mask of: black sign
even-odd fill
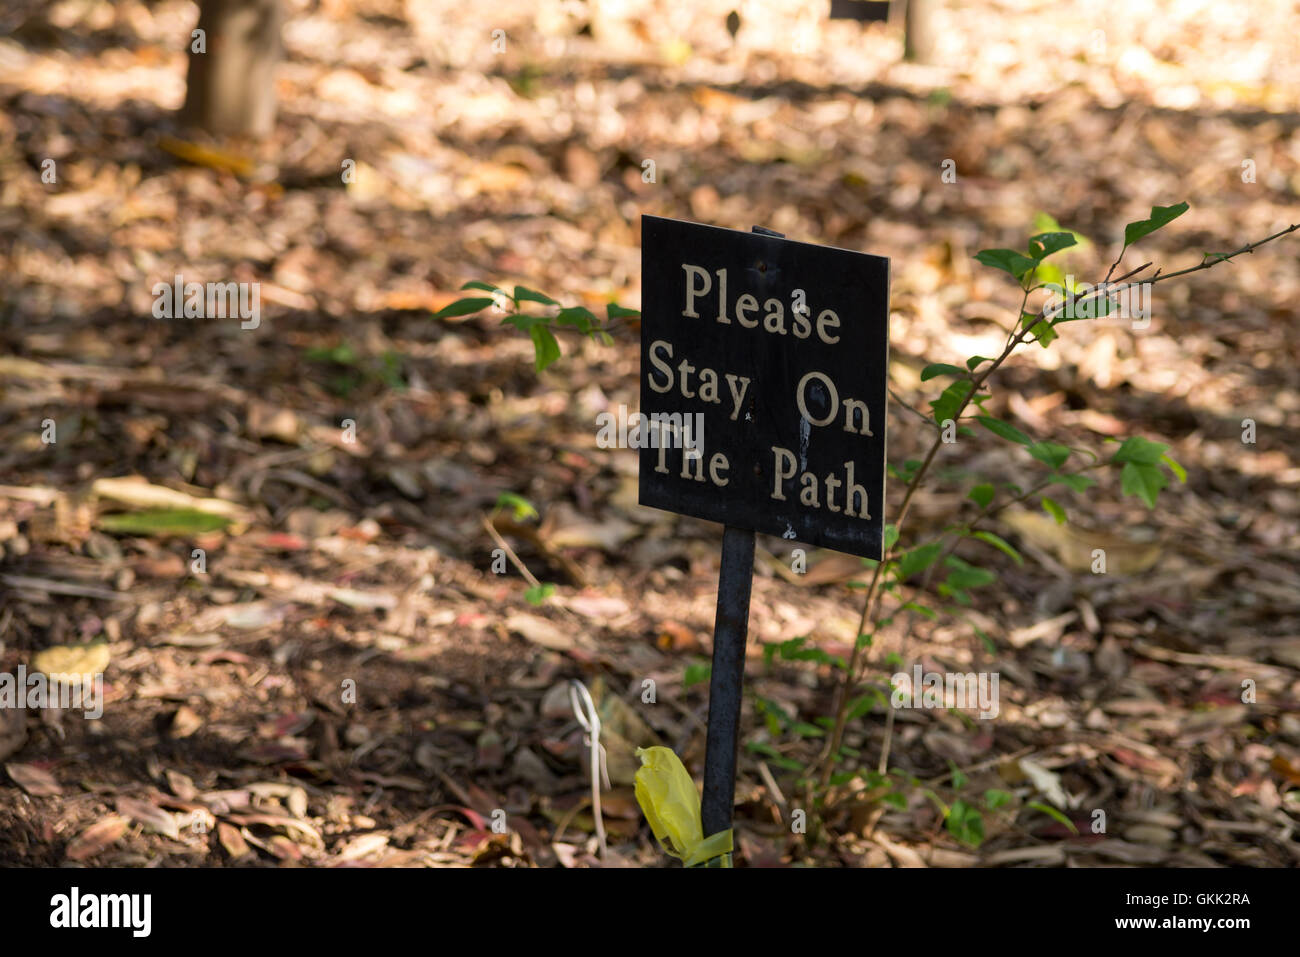
[[[882,551],[888,345],[888,259],[845,250],[643,215],[639,502],[645,505],[879,560]]]

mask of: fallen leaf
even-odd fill
[[[87,675],[102,674],[109,662],[110,656],[108,645],[104,641],[86,645],[62,645],[46,648],[33,655],[30,666],[33,671],[41,671],[54,680],[80,680]]]
[[[1020,768],[1038,791],[1060,809],[1065,810],[1069,808],[1069,802],[1065,792],[1060,783],[1060,776],[1050,771],[1028,758],[1021,758],[1018,763]]]
[[[219,822],[217,828],[219,841],[221,845],[232,859],[239,859],[252,853],[249,846],[238,829],[225,822]]]
[[[542,647],[557,651],[567,651],[575,646],[575,636],[572,630],[565,632],[548,620],[537,616],[525,614],[516,614],[506,620],[505,625],[508,630],[519,634],[529,641]]]
[[[108,814],[84,830],[68,844],[65,854],[66,858],[73,861],[83,861],[95,856],[114,844],[126,833],[129,823],[126,817],[116,814]]]
[[[1300,787],[1300,762],[1290,760],[1281,755],[1275,755],[1270,763],[1271,769],[1280,775],[1291,785]]]
[[[241,522],[250,520],[250,513],[240,505],[223,499],[198,497],[163,486],[154,485],[138,475],[123,477],[98,479],[91,485],[91,492],[94,496],[111,500],[135,509],[184,510],[188,509]]]
[[[33,764],[23,764],[13,762],[5,764],[5,769],[13,781],[31,796],[54,796],[62,793],[61,787],[53,776],[46,770]]]
[[[1051,554],[1068,569],[1077,573],[1091,572],[1094,560],[1094,549],[1104,549],[1107,573],[1113,575],[1133,575],[1150,570],[1166,551],[1162,542],[1141,542],[1127,536],[1085,530],[1069,524],[1059,524],[1048,514],[1010,508],[1001,519],[1024,540]]]
[[[346,844],[339,853],[338,860],[342,862],[358,860],[383,849],[389,844],[389,838],[386,834],[371,833],[358,836]]]
[[[115,803],[117,811],[145,827],[165,836],[175,839],[179,838],[179,829],[174,815],[146,801],[125,797],[118,797]]]

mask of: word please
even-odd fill
[[[708,271],[698,265],[682,264],[686,275],[683,317],[700,318],[695,306],[695,298],[707,296],[713,287],[713,281]],[[803,289],[795,289],[792,294],[792,317],[790,330],[796,338],[809,339],[814,329]],[[762,307],[766,312],[762,319],[763,330],[773,334],[787,335],[784,304],[775,297],[764,300]],[[761,308],[757,299],[753,294],[745,293],[736,298],[733,305],[736,322],[743,327],[752,329],[759,326],[760,320],[752,315]],[[817,338],[831,346],[841,341],[839,336],[829,334],[828,330],[840,328],[840,319],[832,309],[823,309],[818,315],[815,326]],[[715,270],[718,282],[716,322],[729,325],[732,321],[727,308],[727,269]]]

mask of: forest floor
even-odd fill
[[[938,68],[902,63],[897,29],[790,15],[796,3],[746,2],[733,40],[724,2],[494,3],[491,23],[463,4],[386,0],[290,0],[276,134],[264,144],[203,144],[177,125],[194,4],[71,0],[7,7],[0,19],[0,673],[14,673],[42,650],[87,642],[106,659],[103,716],[0,708],[0,865],[595,865],[587,749],[569,703],[569,678],[588,685],[602,713],[611,789],[601,795],[608,865],[665,863],[633,798],[634,746],[665,743],[701,772],[720,528],[636,505],[636,453],[597,448],[596,415],[638,402],[636,327],[607,345],[563,339],[564,357],[538,375],[529,340],[490,315],[433,319],[469,279],[534,287],[567,304],[638,306],[641,213],[747,228],[891,257],[891,390],[921,410],[943,381],[920,382],[923,365],[997,353],[1017,306],[1015,285],[971,258],[980,248],[1022,247],[1044,213],[1093,241],[1065,255],[1069,273],[1091,282],[1106,274],[1125,223],[1186,199],[1192,210],[1124,256],[1171,272],[1300,220],[1300,88],[1295,5],[1113,2],[947,4]],[[1118,469],[1098,469],[1096,488],[1052,493],[1070,517],[1059,526],[1031,501],[990,526],[1025,556],[1024,565],[978,541],[958,553],[999,576],[956,613],[897,618],[875,635],[866,692],[904,666],[1000,675],[1000,711],[898,710],[891,737],[891,784],[875,778],[888,705],[875,703],[848,726],[846,776],[813,807],[796,779],[821,748],[836,669],[763,651],[798,636],[833,656],[853,646],[867,572],[859,560],[810,549],[805,574],[792,573],[790,543],[759,536],[736,811],[738,866],[1295,866],[1300,860],[1300,242],[1292,235],[1238,260],[1157,287],[1150,326],[1073,322],[1048,349],[1025,345],[999,376],[986,410],[1032,435],[1101,455],[1132,434],[1166,443],[1188,473],[1151,510],[1121,492]],[[971,512],[966,491],[978,480],[1029,487],[1043,472],[1022,450],[978,429],[941,454],[903,535],[918,542]],[[153,318],[154,287],[174,278],[260,283],[261,321]],[[168,534],[140,511],[168,500],[225,513],[225,527]],[[891,402],[890,462],[922,454],[933,426]],[[535,606],[517,569],[495,575],[488,522],[553,595]],[[537,519],[495,510],[503,492],[534,503]],[[885,601],[946,604],[909,586]]]

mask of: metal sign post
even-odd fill
[[[748,233],[644,215],[642,222],[641,418],[649,440],[640,442],[639,503],[723,524],[701,814],[704,838],[731,829],[756,532],[880,560],[883,540],[886,383],[888,355],[888,259],[845,250],[790,241],[781,234],[758,226]]]

